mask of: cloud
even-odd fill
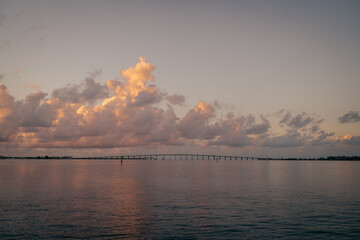
[[[13,112],[14,105],[15,101],[15,98],[10,95],[7,88],[4,84],[0,83],[0,142],[5,142],[10,140],[11,135],[15,133],[16,129],[15,124],[11,121],[9,121],[9,117]]]
[[[103,70],[102,72],[102,69],[98,68],[100,69],[96,69],[88,73],[89,77],[94,79],[102,74]]]
[[[279,124],[283,124],[287,123],[290,119],[291,118],[291,114],[289,112],[287,113],[286,113],[280,121]]]
[[[52,123],[56,116],[56,112],[54,111],[52,106],[45,102],[45,98],[47,94],[40,91],[30,94],[26,96],[25,100],[21,101],[17,101],[9,94],[5,85],[1,84],[0,87],[0,117],[1,141],[13,141],[17,136],[21,136],[21,132],[25,132],[29,133],[38,131],[37,127],[51,127]]]
[[[52,108],[48,103],[44,102],[44,100],[47,94],[40,91],[39,92],[27,95],[24,102],[22,104],[18,104],[18,108],[16,113],[14,115],[15,121],[19,123],[17,124],[22,127],[50,127],[52,123],[52,120],[56,117],[55,113]]]
[[[280,121],[278,122],[280,127],[285,129],[286,132],[283,134],[276,134],[272,133],[268,135],[264,135],[260,140],[262,146],[274,148],[278,148],[299,147],[307,145],[310,146],[318,146],[333,143],[335,141],[326,139],[329,137],[334,136],[335,132],[328,133],[321,129],[320,125],[325,120],[316,116],[310,115],[304,112],[299,114],[295,114],[286,110],[282,110],[274,114],[274,116],[279,117]]]
[[[53,90],[52,95],[53,97],[65,102],[78,103],[83,102],[95,103],[97,100],[106,98],[109,94],[107,86],[96,83],[94,79],[90,77],[84,79],[83,84],[75,85],[68,85],[65,87]]]
[[[2,110],[0,114],[0,117],[2,117],[6,115],[5,113],[6,111],[4,110],[8,108],[10,110],[11,107],[14,102],[15,98],[10,95],[8,90],[6,86],[4,84],[0,83],[0,109]]]
[[[162,98],[158,91],[157,93],[157,91],[152,92],[142,91],[138,93],[138,94],[134,99],[134,101],[129,103],[130,105],[135,106],[142,106],[148,104],[152,104],[160,102]]]
[[[360,121],[360,116],[359,112],[353,111],[349,111],[349,112],[338,118],[339,122],[341,123],[358,122]]]
[[[212,117],[215,112],[214,108],[211,104],[207,104],[203,101],[199,101],[196,107],[190,110],[185,116],[179,123],[178,130],[180,132],[181,136],[189,139],[202,138],[210,138],[214,135],[212,134],[209,136],[209,128],[212,128],[208,124],[209,119]]]
[[[216,138],[210,141],[208,145],[215,145],[233,147],[244,147],[253,144],[256,138],[253,136],[249,136],[247,132],[252,128],[253,124],[253,120],[252,116],[245,117],[241,116],[234,119],[232,114],[228,114],[227,119],[219,122],[214,125],[214,127],[216,130]]]
[[[321,130],[319,133],[318,137],[310,143],[315,146],[320,145],[329,144],[333,143],[329,141],[326,141],[326,138],[330,136],[334,136],[335,134],[334,132],[328,133],[324,132],[326,131]]]
[[[153,84],[154,80],[152,73],[155,67],[145,61],[145,57],[140,60],[135,66],[121,72],[124,81],[110,80],[104,85],[95,82],[94,77],[99,75],[102,71],[95,71],[80,84],[69,85],[53,91],[51,98],[46,98],[46,94],[40,91],[26,96],[25,100],[17,101],[9,94],[5,85],[1,85],[1,98],[2,116],[0,126],[2,130],[2,140],[13,146],[30,147],[112,147],[135,146],[155,146],[159,144],[181,144],[177,130],[177,124],[178,118],[171,108],[163,109],[156,106],[164,97],[161,91]],[[204,106],[199,106],[199,111],[207,112]],[[100,99],[103,103],[98,104]],[[6,132],[5,129],[12,129]]]
[[[337,141],[337,143],[345,143],[347,145],[360,146],[360,135],[346,135],[342,137],[336,139]]]
[[[30,88],[34,89],[38,91],[41,91],[40,87],[38,85],[34,84],[25,84],[25,88]]]
[[[279,123],[281,124],[285,124],[289,127],[296,129],[304,128],[305,127],[309,124],[313,122],[314,122],[315,119],[313,117],[307,116],[307,114],[306,113],[298,114],[294,116],[293,117],[291,113],[287,112],[280,121]]]
[[[246,116],[248,117],[241,116],[234,118],[233,113],[228,113],[226,120],[218,119],[212,122],[210,121],[216,116],[215,111],[216,108],[211,104],[207,104],[201,101],[194,109],[190,110],[186,116],[179,122],[179,131],[183,137],[191,139],[199,139],[206,142],[203,144],[213,146],[215,145],[233,147],[242,147],[255,144],[257,137],[262,134],[266,134],[270,127],[270,122],[262,116],[260,117],[263,123],[256,123],[256,119],[252,115]]]
[[[251,115],[249,115],[247,119],[247,124],[245,128],[245,133],[248,134],[263,134],[267,132],[269,130],[270,126],[270,122],[265,118],[261,115],[260,117],[263,123],[255,124],[255,117],[254,117]]]
[[[68,102],[76,103],[80,102],[80,94],[78,88],[80,87],[76,85],[68,85],[65,87],[53,90],[52,95],[55,98],[57,98],[61,100],[61,101]]]
[[[170,104],[177,105],[184,105],[185,101],[185,96],[176,94],[172,94],[174,95],[167,96],[166,99]]]
[[[320,129],[320,127],[316,125],[311,127],[311,131],[313,134],[319,131]]]
[[[305,140],[301,134],[299,132],[295,131],[290,131],[283,135],[270,138],[268,138],[263,142],[262,146],[269,147],[276,147],[280,148],[291,147],[296,147],[301,146],[305,144]]]
[[[107,80],[106,84],[96,83],[95,78],[101,74],[101,70],[92,71],[80,84],[73,84],[53,90],[50,96],[40,90],[38,86],[30,86],[37,92],[29,94],[24,100],[17,101],[10,94],[4,84],[0,84],[0,136],[1,146],[9,147],[48,148],[107,148],[140,146],[155,147],[161,145],[223,146],[234,148],[240,148],[248,146],[264,146],[272,148],[298,147],[306,145],[313,146],[328,144],[332,141],[328,139],[335,133],[328,133],[320,129],[321,120],[306,113],[298,114],[283,110],[277,114],[278,121],[274,122],[282,126],[283,133],[275,133],[271,131],[272,127],[271,120],[263,115],[256,117],[252,115],[242,116],[236,116],[232,113],[227,111],[216,101],[209,103],[201,100],[182,117],[178,117],[171,105],[184,105],[185,97],[176,93],[168,94],[156,86],[153,74],[155,66],[147,62],[145,58],[142,58],[133,66],[120,72],[120,78]]]
[[[86,100],[84,101],[91,102],[95,101],[98,99],[102,99],[108,97],[108,91],[106,86],[95,82],[93,78],[87,77],[89,78],[85,78],[85,86],[83,90],[80,95],[80,98]]]

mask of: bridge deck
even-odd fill
[[[111,159],[115,159],[134,160],[253,160],[257,158],[252,157],[236,156],[214,155],[191,154],[143,154],[141,155],[129,155],[111,156],[105,157],[103,158]]]

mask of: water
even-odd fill
[[[147,161],[143,160],[132,160],[121,162],[114,160],[0,160],[0,239],[44,239],[65,238],[88,239],[112,239],[123,238],[168,239],[178,238],[185,239],[230,239],[277,238],[300,239],[318,238],[329,239],[360,238],[360,162],[298,161],[254,161],[170,160]]]

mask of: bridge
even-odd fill
[[[235,156],[221,155],[213,155],[191,154],[144,154],[140,155],[136,154],[138,155],[130,155],[110,156],[104,157],[102,158],[110,159],[131,160],[254,160],[258,158],[252,157]]]

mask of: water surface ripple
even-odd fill
[[[352,239],[360,237],[360,162],[314,161],[258,161],[168,160],[131,160],[121,163],[116,160],[67,160],[0,160],[0,239],[47,239],[51,238],[98,239],[136,238],[145,239],[220,239],[245,239],[262,238],[307,239],[311,238],[334,239]]]

